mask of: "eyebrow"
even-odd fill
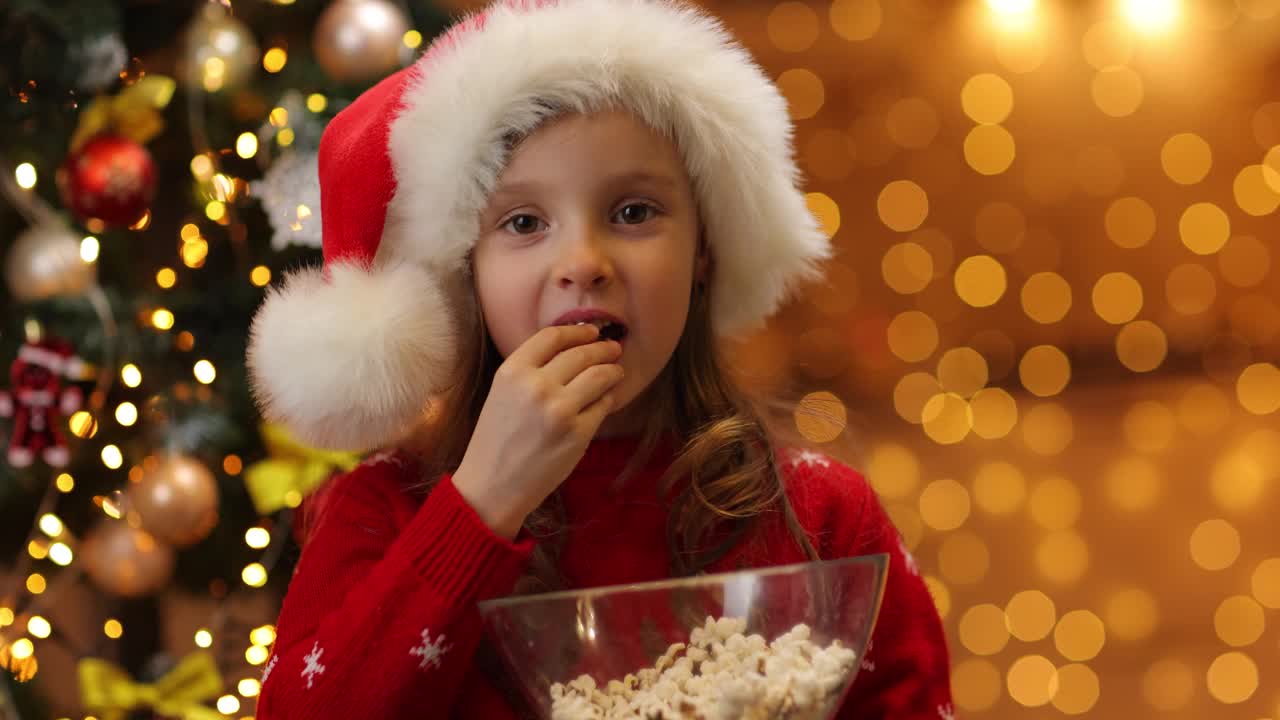
[[[622,173],[608,177],[604,182],[604,186],[612,188],[619,185],[640,184],[647,184],[673,191],[678,187],[677,181],[668,175],[642,170]],[[506,184],[496,189],[491,195],[491,200],[500,199],[509,195],[518,195],[539,189],[543,183],[535,180],[525,180]]]

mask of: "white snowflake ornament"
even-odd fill
[[[421,657],[418,668],[424,670],[431,666],[438,668],[442,665],[440,659],[452,646],[445,644],[445,637],[442,633],[433,642],[429,628],[424,628],[421,632],[421,644],[409,650],[409,654]]]
[[[319,660],[324,651],[320,649],[317,641],[313,646],[312,651],[303,657],[306,664],[300,675],[302,677],[306,679],[308,689],[312,688],[313,682],[316,675],[325,673],[326,667],[320,664]]]

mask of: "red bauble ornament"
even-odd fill
[[[150,153],[141,145],[125,137],[102,133],[89,140],[75,152],[71,153],[57,173],[57,181],[63,201],[82,221],[97,219],[108,225],[125,226],[132,225],[144,215],[154,197],[156,186],[156,167]]]

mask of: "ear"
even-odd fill
[[[706,238],[705,229],[700,229],[699,234],[697,252],[695,259],[694,278],[696,282],[705,283],[708,281],[708,277],[711,271],[712,259]]]

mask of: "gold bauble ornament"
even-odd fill
[[[197,16],[186,32],[182,74],[187,82],[200,86],[209,93],[228,88],[235,88],[244,84],[252,77],[258,66],[260,55],[258,46],[250,29],[215,3],[205,3],[205,7]]]
[[[171,455],[161,459],[158,464],[129,489],[130,508],[139,514],[143,528],[160,541],[178,547],[185,547],[202,540],[217,523],[219,494],[217,482],[209,469],[195,459],[182,455]]]
[[[55,224],[42,224],[30,228],[21,233],[10,248],[3,264],[6,282],[13,297],[23,302],[41,300],[57,296],[78,296],[89,290],[96,283],[96,265],[84,261],[81,256],[81,239],[68,228]]]
[[[333,79],[346,82],[371,80],[387,74],[401,66],[413,53],[404,43],[404,35],[410,28],[410,21],[398,5],[388,0],[335,0],[321,15],[313,35],[313,48],[321,68]]]
[[[137,597],[157,591],[167,583],[173,571],[175,559],[173,549],[157,540],[144,530],[131,527],[127,522],[119,520],[107,520],[93,529],[85,541],[81,555],[87,573],[94,583],[107,592],[121,597]]]

